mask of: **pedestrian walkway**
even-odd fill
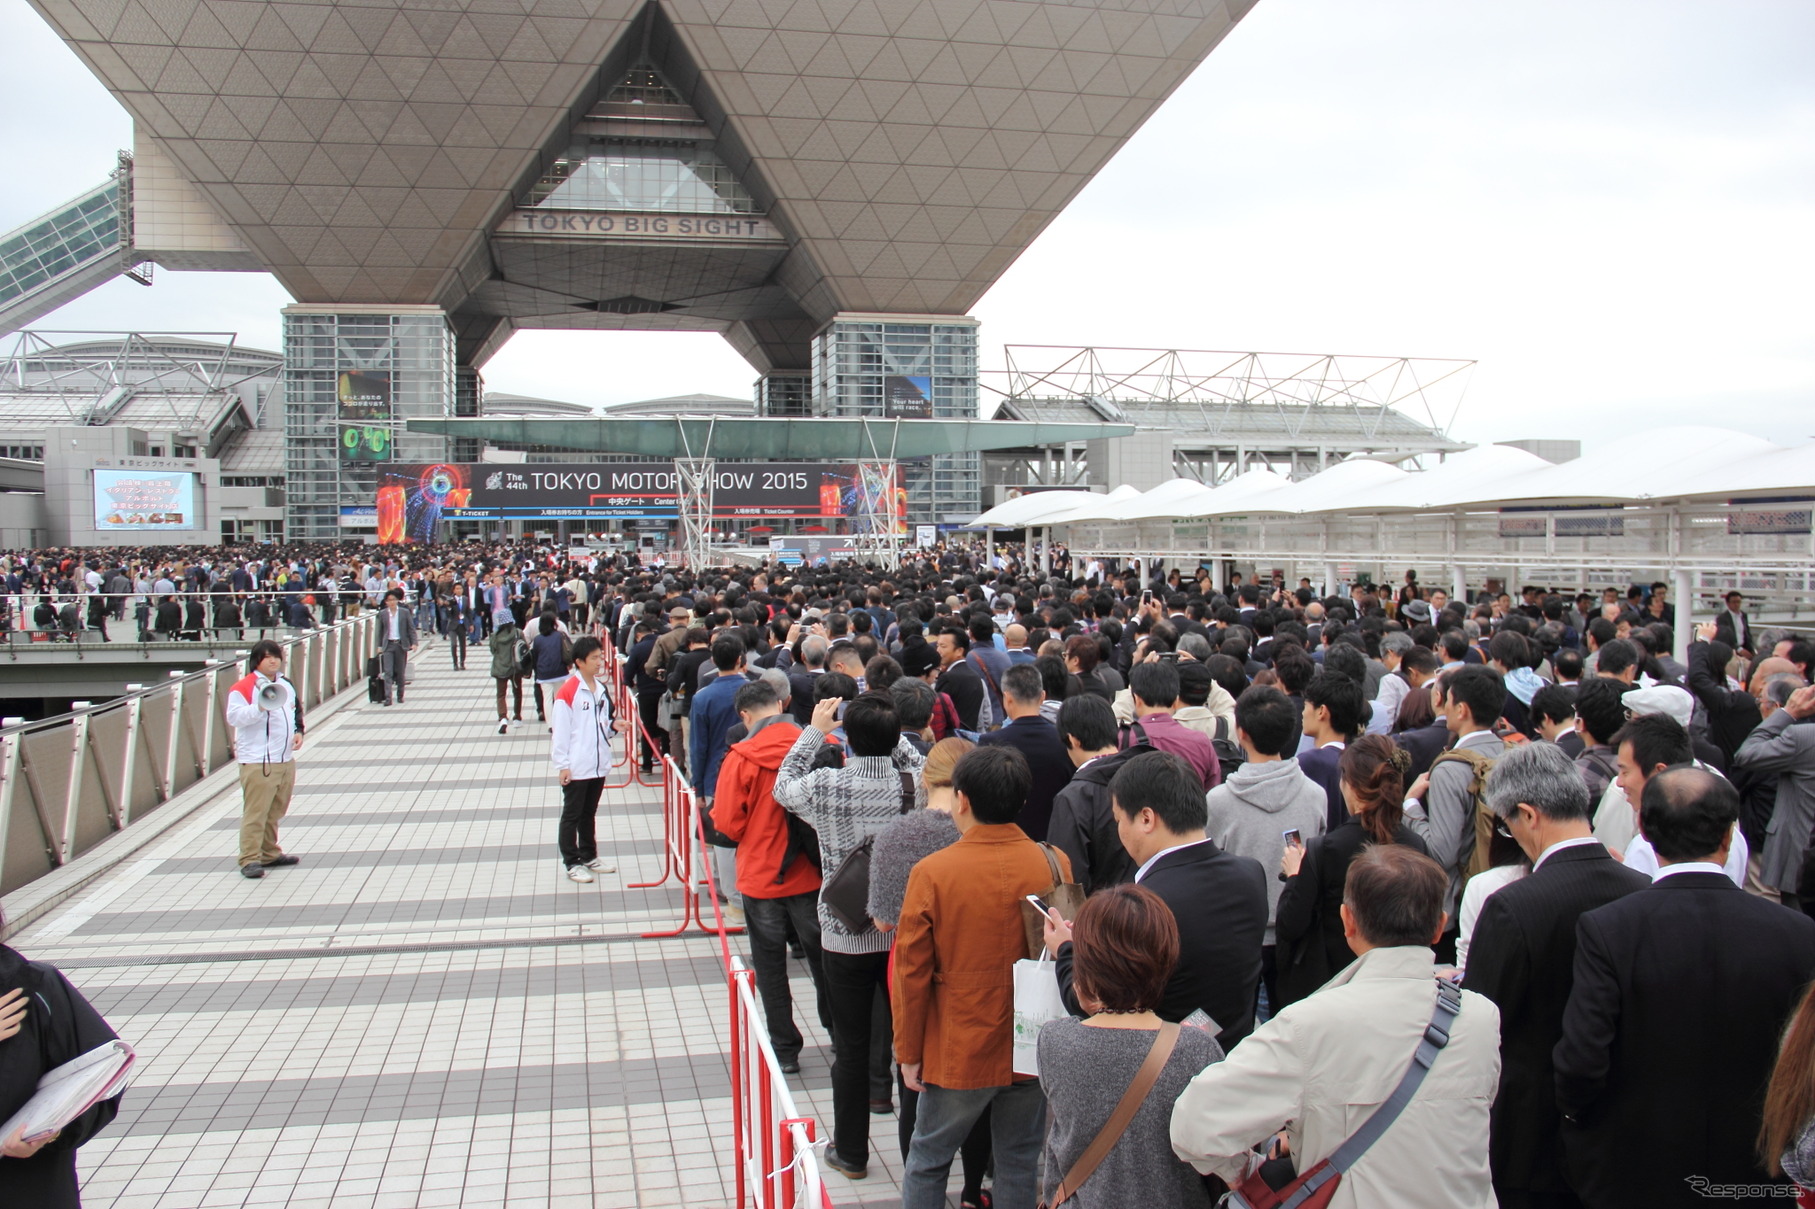
[[[676,884],[636,891],[662,871],[659,789],[608,790],[600,814],[601,855],[619,867],[589,886],[565,879],[552,843],[560,804],[547,761],[548,729],[533,720],[499,736],[482,651],[463,672],[450,669],[445,646],[425,643],[406,702],[343,708],[309,733],[281,843],[302,862],[249,881],[235,871],[238,786],[9,941],[30,957],[58,964],[142,1055],[118,1120],[80,1152],[84,1203],[94,1209],[193,1209],[210,1206],[731,1206],[737,1197],[731,1150],[726,981],[717,938],[639,939],[680,920]],[[836,1204],[898,1205],[895,1119],[876,1117],[870,1180],[831,1189]],[[829,1050],[810,1010],[796,1015],[809,1041],[794,1088],[802,1111],[830,1123]],[[813,1003],[804,967],[797,964],[796,1003]]]

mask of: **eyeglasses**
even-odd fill
[[[1514,838],[1509,829],[1507,822],[1503,820],[1496,822],[1495,828],[1495,835],[1509,839]]]

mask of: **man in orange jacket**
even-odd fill
[[[895,1051],[906,1086],[922,1093],[902,1187],[904,1209],[931,1209],[944,1204],[951,1160],[985,1107],[991,1111],[996,1203],[1021,1209],[1036,1204],[1038,1158],[1045,1129],[1046,1102],[1037,1080],[1016,1076],[1012,1069],[1013,966],[1027,953],[1021,906],[1024,896],[1046,894],[1056,881],[1070,881],[1070,864],[1064,853],[1040,848],[1015,824],[1031,789],[1032,772],[1018,748],[984,745],[961,756],[952,774],[959,841],[921,860],[910,873],[897,933],[892,997]]]
[[[782,693],[766,679],[740,686],[732,702],[748,735],[730,746],[717,772],[716,793],[710,812],[713,826],[738,844],[737,890],[742,894],[753,965],[773,1048],[784,1073],[798,1073],[803,1038],[793,1021],[787,957],[789,923],[800,940],[817,992],[819,1019],[829,1034],[831,1023],[823,971],[817,905],[822,874],[809,853],[802,850],[804,823],[790,829],[791,816],[772,797],[777,771],[801,730],[782,711]]]

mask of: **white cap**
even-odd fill
[[[1623,693],[1622,702],[1625,708],[1635,715],[1662,714],[1670,717],[1687,729],[1693,716],[1694,699],[1687,689],[1669,685],[1655,685],[1648,688],[1637,689]]]

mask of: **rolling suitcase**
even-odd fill
[[[366,668],[368,679],[368,700],[373,703],[382,703],[385,698],[385,688],[382,672],[381,658],[377,655],[368,657]]]

